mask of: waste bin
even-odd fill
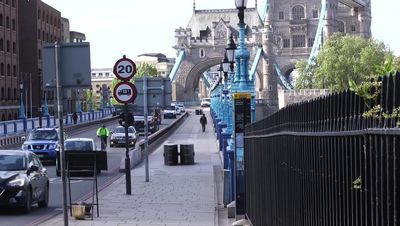
[[[178,163],[178,145],[173,143],[168,143],[164,145],[164,164],[167,165],[177,165]]]
[[[181,164],[185,165],[189,165],[194,164],[194,154],[195,156],[194,149],[194,144],[180,144],[180,160]]]

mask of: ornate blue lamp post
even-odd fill
[[[49,115],[49,113],[47,101],[47,93],[48,92],[44,91],[44,99],[43,114],[41,114],[45,117],[48,117]]]
[[[25,113],[25,109],[23,101],[23,90],[24,87],[23,84],[22,80],[19,84],[20,92],[20,102],[19,113],[19,117],[17,118],[22,119],[26,119]]]
[[[76,101],[76,112],[79,113],[82,111],[81,108],[80,94],[79,90],[77,90],[76,95],[77,100]]]
[[[89,96],[89,112],[94,112],[93,107],[93,90],[91,86]]]

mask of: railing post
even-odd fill
[[[7,125],[5,122],[3,125],[4,131],[4,135],[7,135]]]

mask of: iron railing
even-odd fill
[[[400,124],[399,115],[382,117],[380,113],[374,117],[364,117],[363,113],[367,112],[371,107],[380,105],[382,111],[388,114],[393,113],[394,108],[400,108],[400,72],[396,76],[383,76],[381,89],[375,101],[368,103],[355,93],[347,91],[288,106],[271,116],[246,127],[245,146],[246,206],[247,216],[253,225],[262,226],[290,225],[319,226],[329,225],[392,226],[400,224]]]

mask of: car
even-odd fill
[[[175,105],[170,105],[172,106],[167,106],[165,107],[163,112],[164,118],[176,118],[177,116],[177,109]]]
[[[185,103],[177,103],[176,105],[180,110],[180,112],[185,112],[186,110],[184,104]]]
[[[210,107],[211,103],[211,99],[209,98],[203,98],[201,101],[201,107]]]
[[[36,128],[29,132],[28,137],[23,137],[24,141],[21,148],[23,150],[28,150],[33,152],[40,158],[42,162],[50,162],[55,163],[57,156],[57,151],[59,148],[59,141],[58,128]]]
[[[12,150],[0,150],[0,207],[13,208],[21,209],[22,211],[26,213],[30,212],[32,205],[36,204],[41,208],[45,208],[48,206],[49,198],[49,179],[46,167],[45,169],[37,155],[30,151]]]
[[[69,138],[64,141],[64,151],[97,151],[97,147],[95,142],[94,139],[90,138]],[[59,176],[61,175],[59,160],[59,158],[57,158],[56,161],[56,175]],[[59,157],[59,152],[58,155]]]
[[[126,142],[125,133],[125,127],[121,126],[117,126],[111,133],[110,142],[110,147],[125,146]],[[132,126],[128,127],[128,145],[131,146],[135,146],[138,136],[136,129]]]

